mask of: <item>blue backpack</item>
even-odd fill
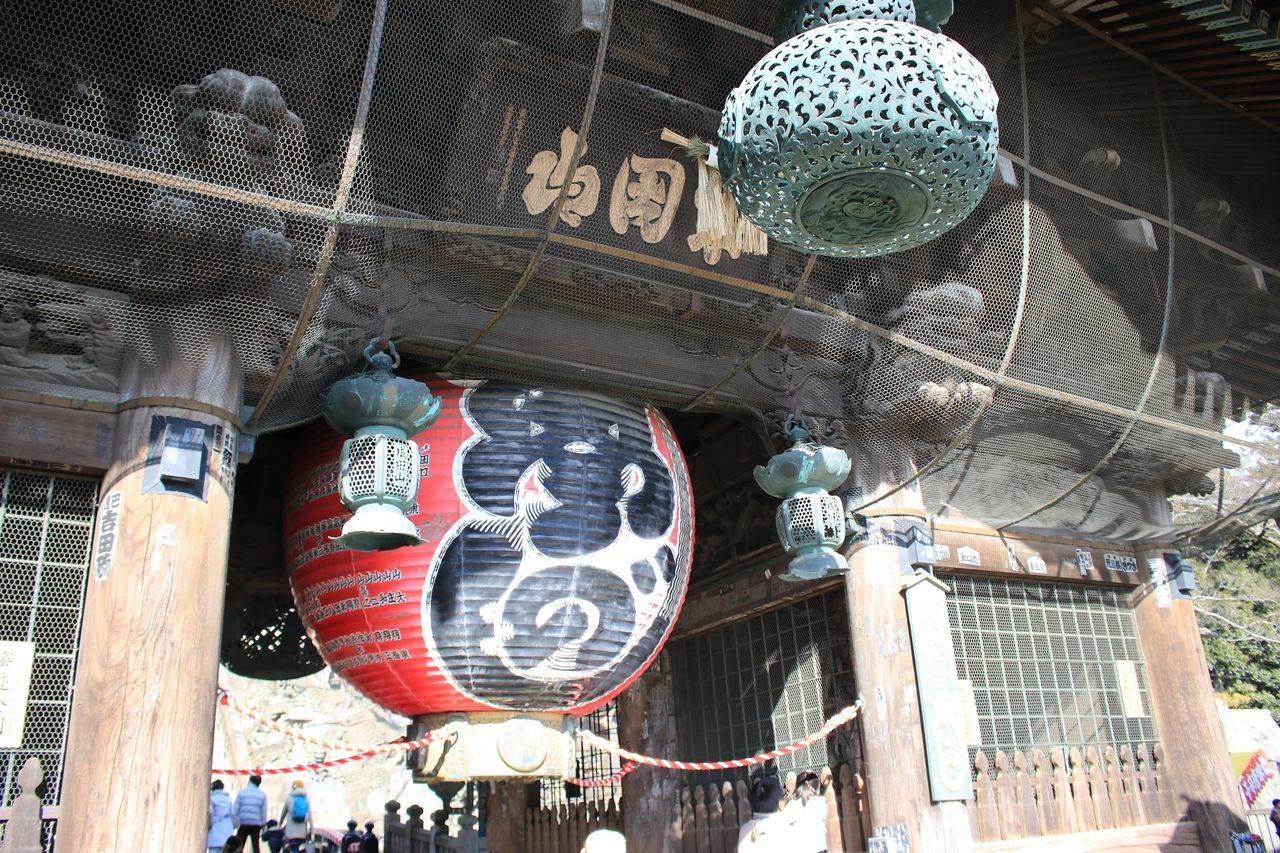
[[[303,794],[291,794],[290,820],[297,822],[305,822],[309,814],[309,803],[307,797]]]

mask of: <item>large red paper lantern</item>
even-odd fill
[[[458,384],[432,379],[430,387],[444,402],[436,424],[415,439],[422,448],[418,505],[408,513],[427,543],[383,552],[349,552],[333,541],[348,515],[338,497],[338,460],[343,438],[321,423],[310,428],[300,448],[287,493],[285,536],[291,586],[306,629],[327,663],[373,701],[406,717],[452,711],[510,710],[585,713],[618,694],[650,664],[672,629],[687,587],[693,544],[693,503],[687,467],[668,420],[657,410],[578,391],[487,383]]]

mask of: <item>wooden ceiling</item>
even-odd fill
[[[1034,0],[1030,7],[1036,17],[1050,25],[1055,20],[1074,23],[1114,41],[1219,99],[1270,125],[1272,130],[1280,133],[1280,70],[1270,68],[1266,62],[1224,40],[1170,6],[1155,0]],[[1261,5],[1273,16],[1280,15],[1280,2],[1272,0]]]

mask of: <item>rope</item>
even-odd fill
[[[767,762],[801,750],[829,736],[832,732],[856,718],[864,706],[860,698],[855,704],[846,708],[827,720],[819,730],[782,747],[741,759],[701,762],[689,762],[656,758],[631,752],[591,731],[580,729],[577,737],[586,743],[627,760],[616,773],[604,778],[590,780],[574,778],[567,781],[580,787],[602,787],[615,784],[641,764],[686,771],[721,770],[746,767]],[[283,725],[237,702],[223,688],[218,688],[218,702],[238,713],[290,738],[327,748],[354,753],[340,758],[282,767],[241,769],[213,769],[213,775],[243,776],[299,773],[343,765],[387,753],[409,751],[422,748],[449,732],[444,728],[426,733],[423,737],[412,741],[396,740],[361,749],[339,741],[329,741],[311,736],[291,727]]]
[[[586,779],[573,779],[565,780],[569,783],[585,788],[610,786],[617,783],[625,776],[634,770],[638,765],[633,762],[622,763],[620,770],[610,776],[597,779],[586,780]]]
[[[846,708],[832,717],[816,732],[782,747],[745,758],[719,761],[691,762],[663,759],[645,756],[626,750],[590,731],[579,730],[579,738],[596,747],[634,762],[670,769],[691,771],[735,769],[760,764],[801,750],[825,738],[838,728],[853,720],[862,710],[863,702],[860,698],[857,703]]]

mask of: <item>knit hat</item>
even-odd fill
[[[749,798],[753,812],[764,814],[769,814],[777,812],[783,795],[782,785],[776,776],[769,775],[761,777],[754,782],[750,791]]]

